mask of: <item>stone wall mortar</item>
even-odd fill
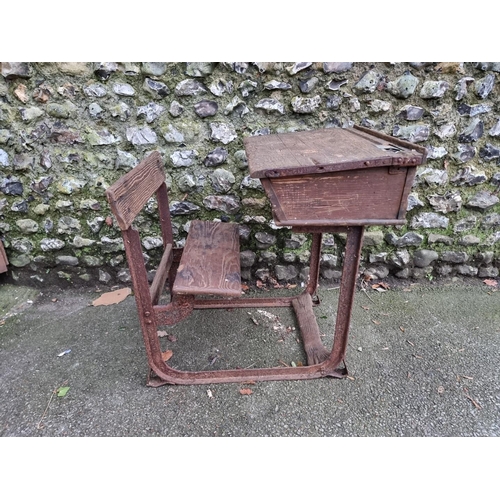
[[[110,214],[104,190],[152,150],[158,150],[165,160],[176,239],[182,245],[193,217],[240,222],[244,278],[289,281],[303,280],[307,273],[310,239],[273,225],[270,208],[259,181],[249,178],[243,144],[244,136],[332,127],[362,125],[427,147],[429,161],[417,171],[404,227],[367,227],[361,269],[366,278],[381,279],[391,275],[401,278],[429,279],[435,276],[499,276],[500,208],[500,114],[498,84],[500,63],[295,63],[291,62],[257,63],[1,63],[0,103],[0,235],[9,257],[12,277],[43,284],[52,276],[66,281],[129,281],[120,233]],[[153,199],[139,221],[148,268],[154,271],[161,255],[161,240]],[[343,235],[326,235],[320,273],[325,280],[340,278],[344,239]]]

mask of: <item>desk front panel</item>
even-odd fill
[[[414,178],[415,168],[379,167],[313,175],[306,175],[268,179],[261,179],[271,202],[276,222],[282,225],[361,225],[404,224],[407,205],[407,198]]]

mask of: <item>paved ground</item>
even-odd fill
[[[500,436],[500,374],[498,367],[500,341],[500,292],[479,281],[471,285],[449,282],[436,287],[417,285],[380,292],[363,288],[356,295],[347,360],[350,377],[343,380],[325,379],[295,382],[265,382],[250,386],[227,384],[204,386],[164,386],[156,389],[145,387],[146,363],[133,296],[116,305],[95,307],[90,304],[101,294],[95,290],[38,290],[5,284],[0,285],[0,400],[0,435],[7,436]],[[272,310],[285,330],[273,329],[277,324],[255,310],[198,311],[181,324],[168,331],[177,341],[167,341],[179,366],[221,367],[232,362],[245,367],[264,360],[272,364],[300,362],[303,356],[294,331],[285,328],[295,326],[293,317],[287,309]],[[322,305],[315,309],[326,344],[330,346],[338,290],[321,288]],[[235,348],[244,337],[249,347],[243,354]],[[57,396],[57,389],[69,386],[66,396]],[[241,395],[241,388],[251,388],[251,395]]]

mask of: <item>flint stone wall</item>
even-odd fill
[[[245,136],[359,124],[427,147],[429,161],[417,171],[405,227],[367,227],[360,270],[367,277],[383,279],[389,275],[417,279],[453,275],[498,277],[500,229],[500,111],[498,85],[500,63],[232,63],[13,63],[1,63],[0,103],[0,234],[10,261],[10,277],[38,284],[50,280],[126,282],[130,279],[118,228],[113,220],[105,198],[105,189],[154,149],[161,153],[166,165],[175,236],[182,246],[192,218],[231,220],[241,224],[242,273],[245,279],[304,281],[307,277],[310,239],[273,225],[270,208],[259,181],[249,178],[242,140]],[[139,220],[146,263],[152,274],[161,256],[161,239],[153,199]],[[325,235],[320,275],[327,280],[341,277],[344,239],[341,235]]]

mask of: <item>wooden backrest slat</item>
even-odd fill
[[[6,271],[8,270],[7,265],[9,264],[5,249],[3,245],[2,241],[0,241],[0,273],[8,272]]]
[[[124,230],[128,229],[135,218],[147,202],[159,188],[165,180],[165,176],[160,155],[156,150],[147,157],[142,162],[107,189],[106,193],[109,203],[118,223],[120,229]]]

